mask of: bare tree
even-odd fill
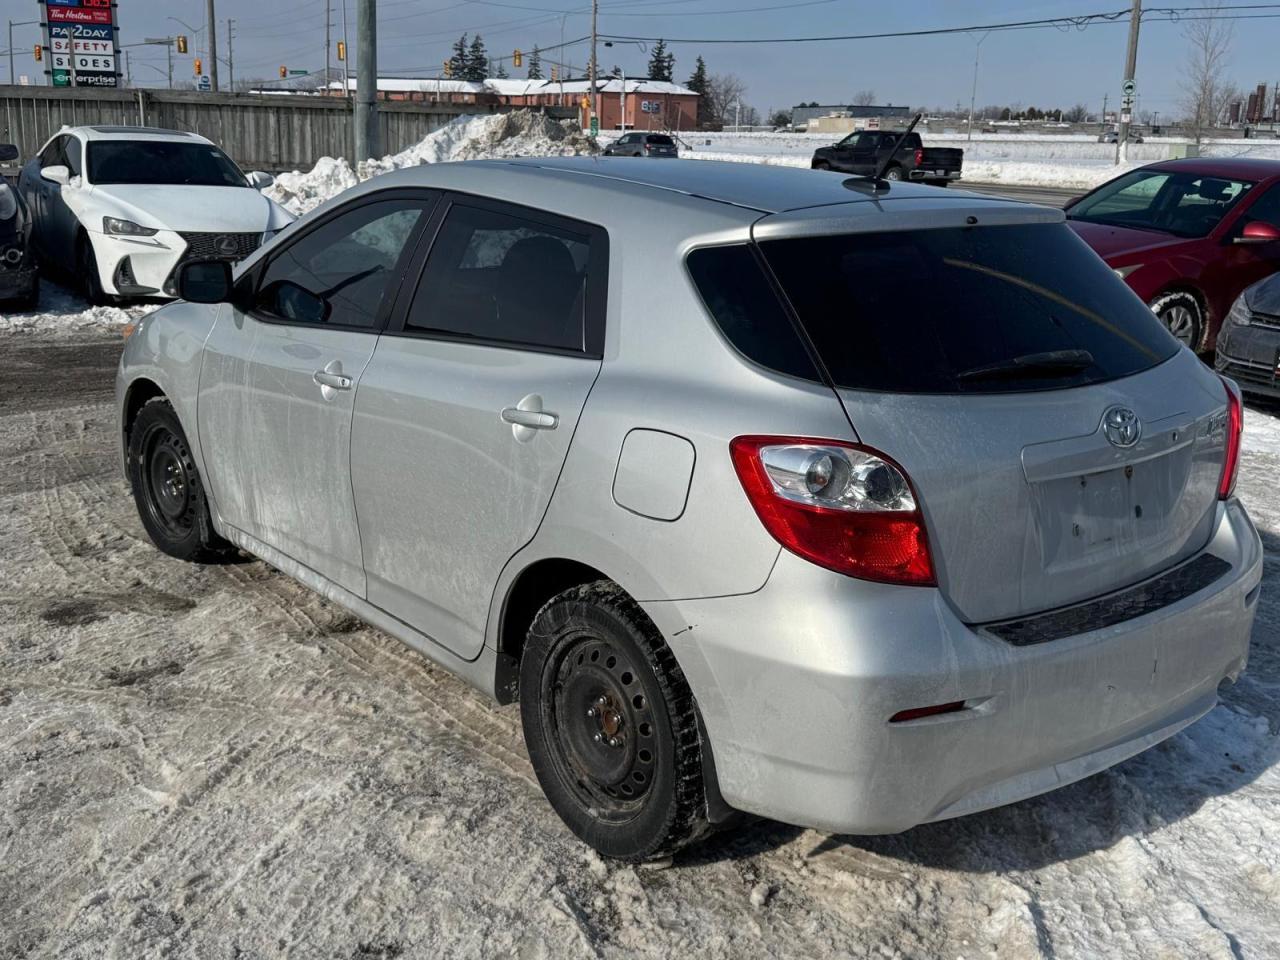
[[[1197,143],[1201,140],[1206,130],[1217,123],[1233,91],[1225,76],[1234,34],[1234,24],[1218,16],[1221,0],[1215,0],[1204,7],[1207,12],[1203,19],[1189,20],[1183,31],[1189,46],[1189,55],[1183,69],[1183,107]]]
[[[855,92],[851,100],[851,104],[857,106],[868,106],[876,104],[876,92],[872,89],[866,89]]]
[[[705,97],[710,111],[711,124],[722,125],[733,122],[735,111],[747,91],[745,83],[735,74],[713,74],[708,77]]]
[[[1062,120],[1071,123],[1079,123],[1084,122],[1087,118],[1088,112],[1087,108],[1084,104],[1078,103],[1062,113]]]

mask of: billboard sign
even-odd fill
[[[113,0],[38,0],[41,9],[45,46],[49,53],[49,72],[53,86],[117,87],[119,83],[117,5]]]

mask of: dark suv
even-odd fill
[[[661,157],[678,157],[678,148],[673,138],[665,134],[653,133],[634,132],[625,134],[618,140],[604,149],[603,153],[607,156]]]

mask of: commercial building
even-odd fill
[[[585,128],[589,121],[589,111],[583,108],[582,101],[590,96],[590,82],[586,80],[536,80],[492,79],[473,81],[438,78],[379,78],[378,95],[380,99],[447,103],[457,105],[494,105],[574,108]],[[600,127],[604,130],[630,129],[689,130],[696,126],[698,93],[678,84],[645,79],[627,80],[611,77],[597,80],[600,103]],[[335,81],[326,88],[330,95],[343,95],[343,84]],[[351,92],[356,90],[356,79],[348,80]]]

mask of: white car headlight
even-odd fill
[[[1142,264],[1133,264],[1122,267],[1113,268],[1113,272],[1122,280],[1126,280],[1128,276],[1141,268]]]
[[[156,236],[158,229],[146,228],[134,222],[109,216],[103,218],[103,232],[108,235],[119,236],[146,237]]]
[[[1236,325],[1247,326],[1251,324],[1251,311],[1243,293],[1236,300],[1229,311],[1227,322]]]

